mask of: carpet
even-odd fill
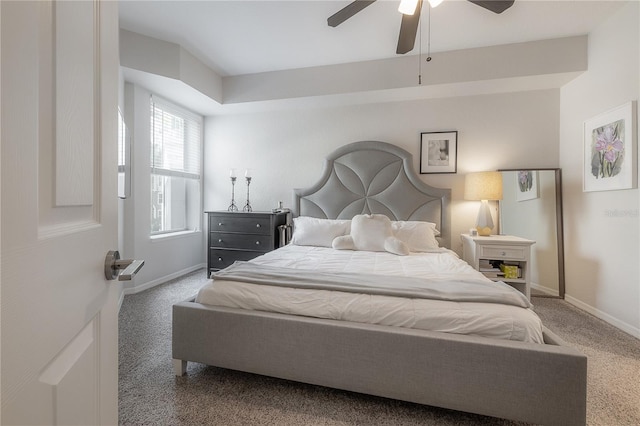
[[[119,351],[119,422],[123,425],[407,425],[518,425],[522,423],[360,394],[212,367],[189,362],[188,373],[185,377],[174,377],[171,360],[171,305],[192,296],[206,280],[204,269],[140,293],[126,296],[120,310]],[[640,425],[640,340],[633,337],[561,300],[533,297],[534,308],[545,325],[588,357],[588,396],[587,421],[589,425],[615,426]]]

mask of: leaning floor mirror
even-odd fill
[[[532,246],[530,268],[532,296],[564,298],[564,257],[561,176],[561,169],[505,169],[499,170],[503,175],[503,198],[500,202],[500,234],[520,236],[537,242]]]

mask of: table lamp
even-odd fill
[[[502,200],[502,174],[499,172],[490,171],[488,172],[480,172],[468,173],[465,177],[465,183],[464,200],[481,201],[481,205],[477,216],[476,227],[479,236],[489,236],[494,226],[491,212],[488,203],[489,200]]]

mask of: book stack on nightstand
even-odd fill
[[[460,236],[463,244],[463,259],[473,267],[490,279],[507,283],[530,298],[530,275],[528,269],[530,258],[530,250],[535,241],[513,236],[495,235],[486,237],[464,234]]]
[[[492,279],[496,278],[500,278],[504,277],[504,273],[500,270],[499,264],[497,264],[488,259],[479,259],[479,265],[478,270],[482,273],[487,277]]]

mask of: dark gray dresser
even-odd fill
[[[241,212],[211,211],[207,212],[208,218],[208,273],[222,269],[230,265],[237,260],[249,260],[279,247],[280,243],[278,226],[286,224],[287,213],[255,212],[247,213]]]

